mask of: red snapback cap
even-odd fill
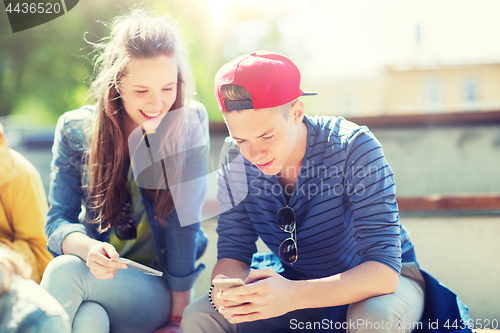
[[[296,65],[288,58],[280,54],[264,51],[259,51],[249,54],[240,56],[220,68],[215,77],[215,94],[221,111],[226,111],[250,109],[259,109],[275,107],[288,103],[301,96],[306,95],[316,95],[316,93],[305,93],[300,88],[300,83],[301,77],[300,72]],[[237,101],[226,101],[221,92],[221,87],[229,84],[233,84],[241,86],[247,90],[251,96],[251,100]]]

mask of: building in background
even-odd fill
[[[418,65],[405,67],[399,66],[387,67],[383,74],[386,114],[449,113],[475,111],[493,111],[500,110],[500,61],[489,63],[467,64]]]
[[[360,116],[448,113],[480,111],[493,111],[500,110],[500,60],[496,62],[488,62],[472,64],[414,64],[386,66],[377,76],[331,80],[325,80],[311,83],[309,89],[319,92],[315,101],[310,101],[312,108],[319,113],[327,115]]]

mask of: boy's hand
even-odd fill
[[[233,324],[277,317],[294,310],[293,305],[294,303],[293,298],[297,296],[294,289],[295,285],[294,281],[288,280],[276,273],[271,269],[252,270],[246,281],[247,285],[239,287],[231,288],[222,292],[217,295],[218,299],[223,300],[225,304],[236,303],[239,305],[228,306],[230,305],[219,308],[219,312],[231,323]]]
[[[235,306],[243,304],[239,302],[227,301],[221,298],[219,298],[220,292],[218,288],[214,286],[212,290],[212,295],[211,293],[212,300],[217,308],[218,310],[222,307],[228,307]],[[216,279],[227,279],[230,277],[226,277],[228,276],[222,274],[219,274],[213,278]],[[239,287],[234,287],[237,288]]]

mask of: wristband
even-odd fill
[[[171,326],[180,327],[182,319],[182,317],[178,316],[171,316],[170,319],[170,324]]]
[[[209,300],[214,309],[218,312],[218,310],[216,306],[213,301],[211,296],[213,288],[214,288],[214,284],[213,283],[210,287],[210,289],[208,295]]]

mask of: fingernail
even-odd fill
[[[127,266],[126,265],[122,265],[121,268],[122,269],[127,269]]]

